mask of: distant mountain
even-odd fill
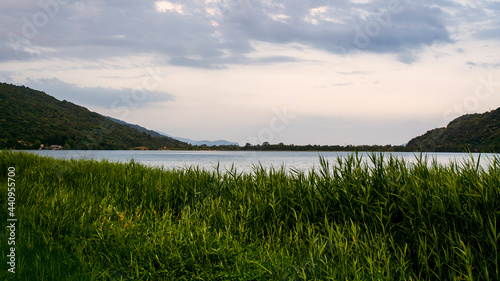
[[[212,141],[206,140],[196,141],[188,139],[176,137],[173,137],[176,139],[190,144],[199,146],[203,145],[210,146],[230,146],[234,145],[239,146],[239,144],[235,142],[232,142],[224,140],[220,140]]]
[[[45,93],[22,86],[0,83],[0,147],[7,148],[38,148],[40,144],[51,145],[60,145],[69,149],[130,149],[139,147],[151,149],[172,148],[188,147],[186,143],[161,135],[153,136],[130,127],[113,121],[85,108],[66,101],[60,101]]]
[[[468,114],[457,118],[450,122],[447,127],[434,129],[421,136],[415,138],[408,142],[407,149],[411,150],[424,151],[451,152],[467,151],[474,152],[489,152],[500,151],[500,108],[481,114]]]
[[[192,145],[199,146],[205,145],[208,146],[239,146],[238,142],[233,142],[225,140],[218,140],[214,141],[206,140],[197,141],[185,138],[176,137],[170,136],[164,133],[160,132],[157,132],[163,135],[171,137],[180,141],[185,142]]]
[[[104,116],[107,118],[117,123],[128,126],[135,129],[139,131],[147,134],[152,136],[153,137],[166,137],[173,138],[169,136],[164,134],[161,134],[155,131],[147,129],[141,126],[135,124],[131,124],[121,120],[107,116]]]
[[[151,135],[153,137],[167,137],[172,138],[191,145],[198,146],[206,145],[207,146],[232,146],[234,145],[239,146],[239,144],[235,142],[232,142],[224,140],[211,141],[207,140],[196,141],[185,138],[175,137],[162,132],[159,132],[147,129],[138,125],[128,123],[124,121],[110,117],[105,116],[115,122],[131,127],[141,132]]]

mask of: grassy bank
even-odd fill
[[[414,164],[378,154],[362,160],[355,155],[329,163],[321,161],[322,167],[307,174],[283,169],[266,170],[256,167],[253,173],[205,171],[194,168],[174,170],[146,167],[133,162],[121,164],[88,160],[58,160],[17,152],[0,152],[0,220],[7,225],[7,187],[8,167],[14,166],[16,170],[16,216],[18,220],[16,235],[16,275],[7,271],[6,258],[9,247],[5,238],[8,233],[6,227],[1,230],[2,269],[0,279],[41,280],[500,280],[499,264],[500,214],[500,159],[492,159],[488,169],[483,170],[473,161],[443,166],[422,159]]]

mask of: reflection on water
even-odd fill
[[[37,154],[58,158],[72,159],[96,159],[100,160],[105,159],[112,162],[128,162],[133,159],[136,162],[152,166],[158,166],[168,168],[181,168],[189,166],[198,166],[205,169],[213,169],[219,164],[222,171],[225,169],[230,169],[233,165],[239,171],[251,171],[253,166],[261,163],[265,168],[273,167],[278,168],[284,165],[287,168],[292,168],[306,171],[319,166],[319,159],[321,155],[333,164],[337,157],[345,157],[354,153],[352,152],[289,152],[283,151],[277,152],[261,151],[257,152],[249,151],[127,151],[104,151],[100,150],[86,151],[65,150],[57,151],[42,150],[40,151],[30,151]],[[435,160],[441,164],[448,164],[452,161],[463,161],[472,157],[477,161],[480,155],[481,160],[480,164],[484,167],[490,163],[489,159],[493,159],[496,154],[460,153],[425,153],[429,160]],[[384,153],[386,159],[391,154],[397,158],[401,158],[410,163],[415,162],[421,153],[399,152],[396,153]],[[369,157],[371,153],[361,152],[358,154],[365,160],[369,162]]]

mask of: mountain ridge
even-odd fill
[[[119,124],[85,108],[65,100],[61,101],[41,91],[35,90],[27,87],[4,83],[0,83],[0,147],[21,149],[26,148],[37,149],[42,143],[46,146],[59,145],[67,149],[131,149],[139,147],[146,149],[180,148],[189,146],[188,144],[165,136],[153,137],[128,126]]]
[[[178,137],[172,136],[169,135],[161,132],[157,132],[163,135],[171,137],[180,141],[185,142],[192,145],[199,146],[205,145],[208,146],[240,146],[239,143],[225,140],[217,140],[213,141],[209,140],[200,140],[198,141],[185,138]]]
[[[209,146],[235,146],[233,145],[239,146],[238,143],[225,140],[217,140],[213,141],[207,140],[203,140],[197,141],[186,138],[172,136],[163,132],[151,130],[136,124],[132,124],[109,116],[105,116],[113,121],[118,123],[123,124],[136,129],[142,132],[144,132],[154,137],[158,137],[165,136],[171,138],[196,146],[200,146],[204,145]]]

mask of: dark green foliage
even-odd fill
[[[255,166],[253,173],[242,173],[235,171],[206,171],[193,167],[175,170],[146,167],[134,162],[123,164],[85,160],[59,160],[16,152],[1,152],[0,157],[0,194],[5,194],[8,166],[16,166],[18,234],[18,280],[500,280],[499,264],[500,216],[500,159],[494,158],[485,170],[474,160],[442,166],[421,156],[414,165],[388,155],[374,154],[368,159],[361,159],[357,153],[330,163],[321,158],[321,167],[308,173]],[[6,255],[5,243],[1,244],[2,263]],[[0,196],[0,206],[6,206],[6,196]],[[7,214],[1,211],[0,220],[6,222]],[[0,279],[10,275],[0,270]]]
[[[457,152],[465,151],[478,152],[498,152],[500,149],[500,108],[481,114],[468,114],[460,117],[450,122],[446,128],[440,128],[429,131],[425,134],[411,140],[406,147],[410,150],[426,151]]]
[[[60,101],[44,93],[26,87],[0,83],[0,148],[37,149],[40,144],[49,145],[60,145],[72,149],[128,149],[141,146],[151,149],[159,149],[166,146],[170,148],[186,147],[186,144],[168,137],[153,137],[129,127],[115,122],[96,113],[90,111],[85,108],[66,101]]]

